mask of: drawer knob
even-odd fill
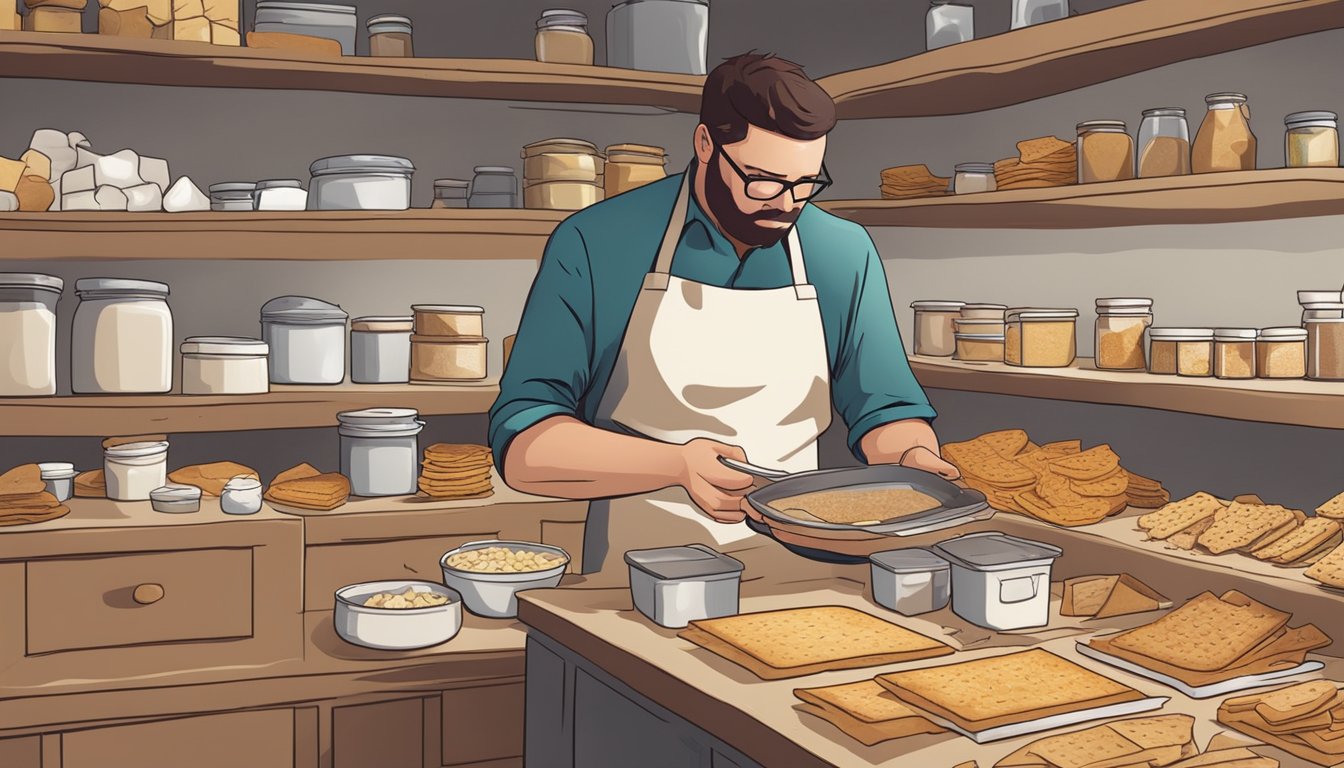
[[[160,584],[148,583],[137,586],[133,593],[133,598],[137,604],[146,605],[155,603],[161,600],[165,594],[164,588]]]

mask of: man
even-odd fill
[[[751,533],[741,523],[752,477],[720,462],[725,457],[795,472],[817,469],[817,438],[830,424],[832,402],[848,427],[850,450],[869,464],[898,463],[955,478],[958,470],[942,459],[930,421],[936,416],[906,363],[880,258],[864,229],[807,204],[830,183],[823,164],[828,133],[836,123],[834,101],[793,62],[753,53],[730,58],[708,75],[693,141],[695,157],[687,171],[580,211],[559,225],[548,243],[491,416],[490,436],[497,466],[508,484],[522,492],[592,501],[585,550],[585,568],[618,563],[627,549],[713,539],[720,544]]]

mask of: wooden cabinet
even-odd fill
[[[442,766],[465,766],[521,758],[523,754],[524,684],[519,681],[497,685],[457,689],[441,693],[440,753]]]
[[[196,768],[304,768],[295,764],[294,709],[276,709],[201,716],[75,731],[60,736],[61,768],[180,768],[186,764]]]
[[[42,763],[41,735],[15,738],[0,739],[0,766],[7,768],[43,768]]]

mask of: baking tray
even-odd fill
[[[1272,686],[1284,682],[1286,678],[1322,669],[1325,665],[1319,661],[1307,661],[1291,668],[1269,672],[1242,676],[1202,686],[1191,686],[1173,677],[1146,668],[1139,665],[1093,648],[1080,640],[1076,645],[1077,651],[1085,656],[1138,676],[1162,683],[1191,698],[1204,699],[1252,689]]]
[[[1034,734],[1096,720],[1127,716],[1162,708],[1171,697],[1150,697],[1142,699],[1072,712],[976,731],[966,730],[947,720],[921,709],[917,710],[923,717],[948,730],[965,736],[980,744]]]

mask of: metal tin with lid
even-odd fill
[[[0,397],[50,396],[57,393],[56,375],[57,307],[65,282],[59,277],[37,273],[0,273],[0,360],[8,361],[5,366],[0,366]]]
[[[63,291],[64,280],[59,277],[38,273],[14,273],[0,272],[0,291],[5,291],[13,289],[34,290],[49,292],[59,294]],[[0,294],[0,301],[5,300]]]
[[[202,497],[202,491],[199,487],[179,484],[170,484],[158,487],[150,491],[148,496],[153,510],[162,513],[194,513],[199,511]]]
[[[734,615],[738,612],[739,585],[744,566],[740,561],[702,545],[691,545],[627,551],[624,558],[628,565],[633,602],[638,610],[660,626],[683,629],[692,621]]]
[[[405,210],[410,208],[411,181],[415,168],[408,158],[386,155],[358,154],[326,157],[316,161],[309,167],[312,178],[307,204],[309,210]]]
[[[869,558],[873,598],[878,604],[907,616],[925,613],[945,607],[950,599],[950,562],[926,548],[905,548],[874,553]]]
[[[208,194],[212,211],[223,212],[242,212],[255,210],[254,196],[256,185],[251,182],[225,182],[209,185]]]
[[[270,382],[282,384],[336,384],[344,381],[345,365],[345,327],[348,314],[337,305],[315,298],[299,296],[282,296],[268,301],[261,309],[262,336],[270,351]]]
[[[705,76],[709,17],[708,0],[625,0],[614,4],[606,19],[607,64],[614,67]]]
[[[160,297],[165,297],[169,295],[170,291],[168,284],[153,281],[117,278],[86,278],[76,281],[76,291],[81,299],[96,298],[98,294],[115,294],[127,296]]]
[[[536,23],[536,29],[542,29],[564,27],[580,29],[586,28],[588,21],[587,15],[579,11],[571,9],[548,9],[543,11]]]
[[[950,562],[951,568],[952,609],[958,615],[976,625],[1002,631],[1047,625],[1049,616],[1050,577],[1053,561],[1063,553],[1058,547],[997,532],[983,532],[964,535],[935,545],[934,550]]]
[[[409,495],[416,492],[420,457],[417,437],[425,425],[414,408],[371,408],[337,413],[341,452],[341,472],[351,480],[351,494],[359,496],[386,496]]]
[[[350,369],[352,382],[364,384],[405,383],[409,380],[410,344],[414,321],[412,316],[366,316],[352,320],[350,337],[351,357]]]
[[[333,40],[341,44],[341,53],[345,56],[355,56],[356,18],[356,7],[351,5],[324,3],[294,2],[286,0],[259,0],[255,8],[254,31],[296,34]]]

